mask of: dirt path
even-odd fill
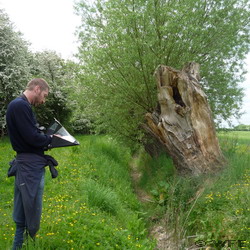
[[[137,156],[134,156],[130,165],[131,169],[131,175],[133,187],[139,201],[143,203],[146,202],[153,202],[152,197],[144,190],[139,187],[139,183],[141,178],[141,172],[138,171],[136,164]]]
[[[155,223],[153,223],[153,225],[149,230],[150,234],[149,235],[157,241],[157,245],[156,249],[163,250],[178,250],[178,249],[173,242],[173,233],[167,231],[167,226],[165,222],[164,218],[159,221],[156,217]],[[145,203],[150,202],[154,202],[154,201],[151,195],[146,192],[146,191],[139,187],[139,183],[142,175],[138,168],[136,163],[139,156],[135,155],[132,160],[130,164],[131,174],[132,181],[134,190],[140,202]],[[153,217],[151,221],[154,221]]]

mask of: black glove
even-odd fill
[[[51,175],[52,178],[56,178],[58,176],[58,172],[54,166],[53,165],[49,165],[49,167]]]
[[[45,159],[47,160],[47,164],[49,167],[51,174],[52,178],[56,178],[58,176],[58,172],[55,168],[56,165],[57,167],[58,163],[53,157],[48,155],[44,155]]]

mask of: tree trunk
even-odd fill
[[[199,71],[199,64],[190,62],[180,71],[167,66],[159,65],[155,72],[157,84],[158,94],[158,106],[153,113],[147,113],[146,118],[147,124],[143,127],[160,142],[167,152],[172,158],[177,170],[181,173],[190,173],[194,175],[198,175],[202,173],[212,172],[225,164],[225,159],[220,149],[210,108],[205,94],[202,90],[198,81],[200,80]]]

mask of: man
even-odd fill
[[[13,250],[20,249],[23,244],[25,231],[33,238],[35,237],[36,233],[39,229],[42,209],[42,199],[44,184],[44,168],[48,163],[44,153],[45,147],[46,149],[51,142],[52,136],[41,133],[37,126],[35,115],[32,110],[32,105],[36,106],[44,103],[49,92],[49,85],[44,79],[36,78],[29,82],[26,89],[20,97],[18,97],[9,103],[6,115],[7,126],[8,132],[13,149],[17,152],[16,157],[11,163],[11,171],[15,173],[9,173],[9,176],[15,175],[14,207],[13,218],[16,224],[16,231],[13,246]]]

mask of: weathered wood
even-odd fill
[[[146,113],[147,124],[143,127],[160,142],[171,157],[178,171],[182,173],[191,173],[195,175],[213,171],[224,164],[225,160],[219,146],[211,111],[205,94],[201,88],[199,82],[200,78],[199,71],[199,64],[191,62],[184,66],[181,72],[170,67],[161,65],[157,67],[155,74],[157,85],[159,107],[152,113]]]

